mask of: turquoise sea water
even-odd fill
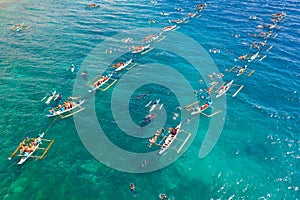
[[[257,25],[270,20],[272,14],[283,11],[288,14],[286,20],[278,25],[283,28],[273,31],[279,34],[277,38],[267,40],[273,47],[262,62],[256,61],[248,66],[256,70],[251,77],[242,76],[235,82],[246,86],[235,98],[227,97],[226,117],[222,134],[212,152],[203,159],[199,159],[198,152],[210,120],[202,116],[199,130],[192,144],[183,156],[167,167],[153,172],[136,174],[126,173],[111,169],[94,158],[85,148],[78,135],[72,118],[56,121],[47,132],[45,137],[56,141],[43,160],[37,161],[31,159],[21,166],[16,165],[17,159],[6,160],[10,154],[26,136],[33,137],[50,127],[52,120],[44,116],[49,108],[40,100],[54,88],[66,97],[71,95],[76,76],[69,71],[73,62],[78,72],[86,58],[98,44],[120,32],[138,28],[161,28],[169,24],[168,19],[183,17],[186,12],[192,12],[194,6],[199,2],[189,1],[158,1],[157,6],[148,1],[102,1],[100,8],[90,9],[86,8],[87,1],[66,1],[60,2],[49,0],[38,2],[26,0],[20,3],[4,4],[0,11],[0,86],[0,111],[1,158],[0,167],[0,199],[157,199],[161,192],[174,199],[300,199],[300,186],[299,91],[299,49],[299,1],[293,1],[207,1],[208,8],[204,9],[200,18],[194,18],[177,31],[194,39],[208,51],[213,48],[221,49],[219,54],[210,54],[220,71],[225,74],[224,81],[228,81],[235,76],[225,71],[237,63],[233,60],[249,51],[249,44],[256,39],[248,34],[258,33]],[[129,107],[133,121],[139,125],[147,113],[144,105],[150,100],[161,98],[169,112],[168,123],[174,126],[178,121],[171,120],[178,102],[166,88],[150,85],[141,88],[134,93]],[[130,145],[132,138],[125,135],[119,136],[120,132],[111,118],[110,99],[103,94],[110,95],[114,87],[104,93],[96,93],[96,112],[103,129],[110,131],[109,138],[116,144],[127,150],[143,152],[146,142],[134,146]],[[135,59],[140,64],[153,61],[165,64],[174,61],[172,55],[154,50]],[[20,23],[30,24],[30,30],[17,32],[9,31],[11,25]],[[187,66],[172,64],[188,77],[193,76]],[[133,198],[129,188],[131,182],[135,183],[138,196]],[[153,92],[141,100],[136,100],[135,96],[149,91]],[[249,20],[249,15],[255,15],[263,20]],[[182,7],[185,13],[179,13],[174,7]],[[166,17],[159,14],[164,11],[172,14]],[[198,89],[197,79],[192,84],[194,89]],[[154,19],[157,23],[149,23],[148,19]],[[94,76],[90,73],[87,80],[91,80]],[[119,46],[111,46],[113,52]],[[123,136],[128,143],[122,144]],[[232,36],[239,33],[238,39]],[[173,79],[166,74],[170,82]],[[103,57],[109,56],[103,52]],[[95,69],[97,65],[90,67]]]

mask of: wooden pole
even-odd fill
[[[61,119],[64,119],[73,115],[85,109],[84,107],[74,112],[71,112],[70,114],[63,116],[61,116]]]
[[[100,90],[103,92],[104,92],[110,88],[113,84],[116,84],[114,83],[118,80],[116,78],[112,83],[105,88]]]
[[[179,152],[181,151],[183,147],[186,143],[190,137],[191,135],[191,133],[189,133],[187,137],[177,151],[177,153],[181,153]]]
[[[10,158],[14,157],[16,153],[17,153],[20,148],[21,144],[25,142],[27,140],[25,139],[24,139],[15,150],[10,156],[9,158]]]
[[[85,84],[87,85],[84,86],[88,86],[92,84],[96,79],[100,78],[100,76],[98,74],[96,77],[89,82]]]
[[[44,159],[43,158],[46,154],[52,145],[53,145],[54,141],[55,140],[51,140],[51,141],[48,146],[45,150],[41,156],[39,156],[40,159]]]
[[[241,91],[239,90],[242,90],[244,86],[244,85],[240,86],[240,88],[231,96],[234,97]]]
[[[126,68],[127,71],[128,69],[128,71],[132,69],[132,68],[136,66],[136,63],[134,63],[130,68]]]
[[[149,48],[149,49],[142,52],[141,51],[141,55],[145,54],[154,49],[153,47],[151,48]]]

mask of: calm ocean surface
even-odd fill
[[[47,129],[53,120],[45,116],[49,108],[40,100],[50,91],[55,89],[65,97],[71,96],[76,77],[75,73],[70,72],[71,63],[75,65],[75,72],[81,73],[81,65],[96,46],[118,33],[138,28],[162,28],[170,24],[167,20],[183,18],[187,12],[193,12],[194,7],[198,2],[186,0],[182,1],[159,1],[155,4],[145,0],[101,1],[101,7],[90,9],[86,7],[88,1],[56,1],[52,0],[38,1],[26,0],[21,2],[2,4],[0,11],[0,142],[0,199],[159,199],[158,195],[163,192],[171,199],[183,200],[216,199],[300,199],[300,54],[299,36],[300,32],[300,5],[298,0],[277,1],[249,0],[242,1],[234,0],[206,1],[208,7],[201,12],[202,16],[182,25],[177,31],[195,40],[208,52],[221,72],[225,74],[223,81],[227,82],[234,78],[234,74],[225,71],[241,63],[234,61],[241,55],[256,52],[248,46],[257,39],[248,34],[260,33],[256,26],[264,22],[270,23],[271,15],[283,11],[289,15],[277,25],[282,27],[273,31],[279,35],[266,43],[273,46],[263,61],[253,61],[248,67],[256,70],[251,77],[242,76],[235,82],[246,87],[234,98],[228,96],[224,128],[220,137],[212,152],[202,160],[197,155],[210,120],[202,116],[197,136],[184,155],[167,167],[150,173],[124,173],[108,167],[97,160],[86,150],[77,133],[72,117],[62,120],[57,120],[46,133],[45,138],[56,140],[43,160],[29,159],[22,167],[16,164],[18,159],[6,160],[9,156],[26,136],[33,137]],[[176,123],[172,118],[178,104],[175,98],[165,88],[151,85],[142,87],[133,94],[130,108],[132,120],[139,125],[149,110],[144,108],[148,101],[161,98],[168,112],[168,122],[174,126]],[[111,95],[113,87],[105,93],[97,92],[95,106],[99,121],[114,143],[127,150],[143,152],[147,139],[133,148],[130,144],[132,138],[124,136],[129,144],[124,145],[118,134],[120,130],[114,129],[114,121],[111,117],[110,99],[103,94]],[[154,61],[158,63],[168,64],[174,61],[172,55],[154,50],[135,59],[138,64]],[[31,29],[18,32],[10,31],[10,26],[20,23],[29,24]],[[187,76],[193,75],[187,66],[174,64],[174,68],[179,67],[181,73]],[[135,183],[137,195],[134,198],[129,188],[129,183]],[[150,91],[153,92],[137,102],[135,96]],[[220,49],[220,53],[209,53],[212,48]],[[111,46],[108,51],[120,50],[118,46]],[[192,84],[195,90],[199,87],[197,80]],[[261,19],[250,20],[249,16],[256,16]],[[86,79],[92,80],[94,76],[90,73]],[[176,7],[183,8],[184,12],[176,11]],[[162,17],[161,12],[171,13]],[[176,81],[166,74],[169,81]],[[79,73],[78,77],[85,84],[84,80]],[[106,57],[107,53],[103,52],[101,56]],[[155,23],[148,22],[155,19]],[[233,37],[236,33],[240,37]]]

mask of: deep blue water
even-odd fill
[[[190,1],[158,1],[157,6],[148,1],[102,1],[99,8],[90,9],[86,8],[87,1],[67,1],[59,2],[50,0],[39,2],[27,1],[5,4],[0,9],[0,75],[0,112],[1,157],[0,168],[0,197],[4,199],[135,199],[157,199],[161,192],[174,199],[300,199],[300,170],[299,105],[300,101],[299,38],[299,1],[264,1],[258,0],[234,1],[206,1],[208,7],[201,12],[202,16],[198,18],[193,18],[176,31],[196,41],[206,50],[220,71],[226,76],[222,80],[227,82],[234,78],[234,73],[227,72],[232,66],[244,64],[235,61],[240,55],[256,53],[248,46],[257,39],[248,34],[260,33],[256,26],[264,22],[270,23],[271,15],[283,11],[289,15],[277,25],[283,28],[274,30],[278,37],[267,40],[267,45],[274,45],[262,62],[255,60],[248,67],[256,70],[251,77],[241,76],[234,83],[246,86],[235,98],[227,96],[226,113],[225,121],[221,136],[212,151],[205,158],[199,159],[198,153],[211,119],[201,116],[199,129],[193,132],[191,146],[172,164],[162,169],[148,173],[128,173],[115,170],[103,164],[93,157],[83,144],[72,118],[54,121],[44,116],[49,108],[40,100],[50,91],[55,89],[65,97],[72,96],[74,83],[82,83],[85,93],[80,93],[84,98],[90,98],[81,73],[84,69],[89,72],[88,81],[92,80],[108,57],[117,62],[116,52],[127,51],[127,44],[110,39],[119,33],[130,34],[132,29],[143,28],[151,28],[160,29],[170,24],[168,20],[184,17],[187,12],[194,12],[193,7],[200,2]],[[143,139],[129,136],[117,127],[117,122],[128,123],[121,116],[112,116],[110,96],[116,88],[112,87],[104,93],[98,91],[95,96],[95,110],[102,128],[114,144],[128,151],[137,152],[145,152],[148,133],[141,132]],[[129,106],[131,119],[139,126],[149,109],[144,107],[149,100],[161,99],[167,112],[166,126],[176,126],[180,119],[172,120],[174,113],[181,113],[176,107],[181,106],[172,91],[154,84],[150,84],[133,91]],[[204,78],[194,72],[189,63],[170,52],[155,49],[146,54],[134,56],[137,66],[131,73],[142,78],[151,63],[168,65],[177,70],[189,81],[193,89],[198,89],[201,85],[197,80]],[[25,136],[34,137],[39,133],[46,130],[51,126],[44,137],[56,140],[43,160],[30,159],[22,166],[16,165],[17,159],[6,160]],[[134,41],[133,45],[138,45],[140,40],[153,32],[140,31],[135,35],[129,35]],[[19,32],[10,31],[10,26],[20,23],[30,24],[30,29]],[[176,82],[175,78],[163,71],[156,76],[166,78],[165,83]],[[112,50],[112,54],[101,52],[97,58],[92,58],[93,52],[96,48]],[[129,188],[131,182],[135,183],[138,196],[133,198]],[[192,131],[193,122],[184,124],[184,129]],[[115,75],[120,81],[130,71]],[[134,97],[152,91],[152,93],[139,100]],[[164,33],[168,37],[159,43],[167,42],[174,32]],[[69,72],[71,64],[75,65],[77,74]],[[213,48],[220,49],[220,53],[213,54],[208,51]],[[184,102],[193,102],[194,98],[182,97]],[[126,53],[119,59],[128,59],[133,55]],[[262,19],[249,20],[249,16],[255,16]],[[171,13],[169,16],[161,16],[161,12]],[[184,12],[176,11],[175,7],[183,8]],[[199,58],[199,66],[210,68],[201,64],[202,58]],[[183,110],[181,116],[184,121],[186,116]],[[190,46],[179,46],[178,48],[194,48]],[[157,21],[149,24],[149,18]],[[158,112],[156,122],[162,114]],[[171,152],[161,159],[168,158]],[[194,97],[192,89],[189,94]],[[175,45],[181,41],[173,41]],[[107,71],[113,70],[108,66]]]

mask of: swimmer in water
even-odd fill
[[[132,193],[132,194],[135,198],[137,194],[136,195],[135,186],[132,182],[130,185],[130,189]]]
[[[71,72],[73,73],[75,69],[75,67],[73,63],[71,67]]]

